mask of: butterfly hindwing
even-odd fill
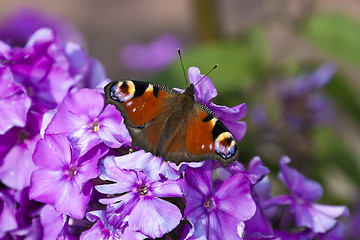
[[[196,101],[194,108],[195,113],[196,112],[194,119],[188,122],[187,130],[186,145],[187,152],[191,158],[204,160],[204,159],[211,159],[220,161],[224,166],[238,159],[238,149],[236,141],[232,135],[226,127],[210,109]]]

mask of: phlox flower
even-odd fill
[[[3,134],[11,128],[16,126],[19,127],[24,127],[26,121],[26,117],[29,110],[31,106],[31,99],[27,95],[25,91],[19,86],[13,82],[11,71],[1,63],[4,61],[4,52],[8,47],[0,41],[0,105],[0,110],[1,114],[0,117],[0,134]]]
[[[182,215],[178,207],[173,204],[162,199],[164,197],[182,197],[182,192],[180,187],[182,180],[168,180],[164,179],[157,181],[148,178],[144,173],[120,169],[116,165],[113,157],[111,156],[101,161],[100,170],[100,179],[114,182],[114,183],[95,186],[96,190],[105,194],[123,194],[123,195],[111,198],[101,199],[100,202],[107,205],[105,216],[108,223],[113,229],[123,229],[127,224],[130,231],[136,231],[140,232],[148,237],[155,238],[160,237],[174,229],[180,222]]]
[[[185,178],[183,184],[183,190],[186,201],[185,214],[186,217],[193,227],[187,239],[241,239],[243,234],[244,226],[244,222],[252,217],[255,212],[255,203],[250,194],[250,182],[244,173],[238,173],[223,181],[222,184],[215,188],[212,181],[213,162],[207,161],[204,166],[197,169],[187,168],[185,172]]]
[[[97,221],[92,227],[92,228],[88,230],[83,232],[80,237],[80,240],[96,240],[100,239],[107,240],[119,240],[126,239],[137,240],[141,240],[147,238],[144,234],[135,231],[131,231],[128,224],[126,224],[121,228],[117,229],[112,226],[109,223],[106,217],[106,211],[97,210],[99,211],[88,212],[87,217],[91,222]]]
[[[48,108],[54,108],[63,98],[68,92],[71,87],[75,86],[76,82],[69,72],[69,62],[58,39],[53,31],[49,29],[39,29],[31,36],[27,43],[23,48],[6,46],[6,50],[2,54],[2,68],[10,71],[12,81],[13,81],[22,88],[33,101]]]
[[[290,168],[288,164],[291,160],[287,157],[283,157],[280,161],[280,165],[281,171],[279,175],[280,180],[289,188],[291,195],[281,195],[267,201],[262,202],[265,209],[275,205],[289,205],[290,213],[294,215],[296,224],[299,227],[306,227],[317,233],[325,233],[336,225],[337,222],[335,218],[349,214],[346,206],[334,206],[314,203],[320,199],[323,193],[323,190],[320,184],[312,180],[307,179],[306,177],[294,169]],[[287,215],[283,217],[288,217]]]
[[[215,173],[219,173],[220,177],[224,180],[238,173],[244,174],[247,177],[251,184],[251,195],[255,202],[256,206],[256,210],[254,216],[250,219],[245,222],[244,234],[243,238],[252,240],[259,239],[275,239],[273,230],[271,224],[261,206],[261,200],[270,198],[270,183],[267,175],[270,171],[263,163],[260,158],[256,156],[251,160],[249,164],[248,171],[246,171],[244,166],[240,162],[236,161],[230,164],[224,168],[219,168],[215,170]]]
[[[123,122],[123,118],[113,105],[105,105],[104,96],[95,90],[85,89],[81,89],[66,96],[53,116],[45,130],[45,133],[50,134],[65,134],[76,148],[77,153],[75,154],[81,155],[85,153],[90,149],[95,146],[103,143],[112,148],[118,148],[125,144],[130,145],[131,138]]]
[[[143,150],[140,150],[121,156],[114,157],[115,163],[117,167],[128,170],[141,171],[150,178],[154,180],[159,180],[163,177],[173,180],[179,179],[181,172],[185,170],[189,166],[194,168],[203,166],[203,162],[184,162],[177,165],[170,161],[164,161],[162,157],[157,157],[148,152],[146,152]]]
[[[31,174],[36,168],[32,160],[32,156],[37,142],[40,138],[40,128],[42,116],[39,114],[30,110],[27,115],[26,125],[23,127],[14,127],[1,136],[0,134],[0,179],[6,186],[17,190],[21,190],[24,188],[29,186]]]
[[[140,150],[122,156],[114,157],[114,159],[116,166],[122,169],[128,170],[141,171],[150,178],[156,180],[160,180],[162,176],[168,179],[176,180],[180,177],[180,173],[175,167],[176,164],[168,161],[164,161],[161,157],[157,157],[148,152],[145,152],[144,150]]]
[[[254,185],[258,182],[263,178],[269,173],[269,170],[264,164],[258,156],[255,156],[250,162],[248,171],[245,170],[245,168],[241,162],[235,161],[223,168],[218,168],[214,171],[218,171],[220,176],[222,180],[226,180],[229,177],[237,173],[241,173],[246,175],[252,185]]]
[[[0,235],[1,239],[64,239],[68,236],[68,239],[74,239],[67,231],[67,218],[63,218],[63,215],[55,210],[53,206],[40,203],[29,199],[28,188],[24,188],[22,191],[4,190],[0,190]]]
[[[64,135],[56,134],[58,135],[45,135],[44,139],[39,140],[34,151],[33,160],[36,165],[39,169],[34,171],[31,177],[31,183],[29,191],[30,198],[41,202],[53,205],[58,212],[69,215],[75,218],[80,219],[84,217],[86,208],[89,201],[92,190],[92,184],[89,180],[98,176],[98,170],[97,166],[98,160],[105,153],[103,148],[97,148],[80,157],[74,156],[72,147],[67,139]]]
[[[4,236],[9,232],[13,230],[17,229],[18,225],[16,220],[15,213],[14,209],[16,208],[16,203],[13,195],[15,191],[11,190],[2,190],[4,189],[0,190],[0,207],[1,205],[0,212],[0,237],[2,240]]]
[[[283,106],[285,119],[290,126],[295,129],[301,129],[317,124],[326,123],[333,118],[333,108],[330,99],[318,91],[325,86],[331,79],[335,73],[336,69],[335,65],[331,63],[325,63],[309,75],[302,75],[292,82],[282,85],[279,94]]]
[[[69,63],[69,71],[70,75],[74,78],[74,81],[78,84],[76,85],[79,89],[84,87],[93,89],[97,87],[102,81],[106,80],[106,76],[104,68],[102,64],[98,60],[94,58],[90,58],[82,46],[72,42],[68,42],[64,44],[64,52],[67,59]]]

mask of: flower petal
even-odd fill
[[[54,116],[52,121],[49,125],[47,131],[49,133],[57,133],[74,132],[74,128],[78,128],[85,125],[90,129],[90,123],[98,117],[102,111],[104,106],[104,100],[102,95],[95,90],[85,89],[81,89],[65,97],[60,106],[58,112]]]
[[[295,206],[296,222],[298,226],[305,226],[311,228],[314,232],[319,233],[323,233],[334,227],[337,221],[334,218],[339,216],[343,214],[347,211],[347,208],[343,206],[334,206],[315,204],[298,204]]]
[[[0,178],[3,183],[7,186],[16,190],[20,190],[30,185],[30,178],[33,171],[37,169],[32,160],[32,155],[35,147],[30,145],[35,145],[35,142],[40,138],[39,137],[29,140],[34,143],[27,145],[23,143],[14,146],[5,157],[3,165],[0,168]]]
[[[56,210],[64,214],[67,214],[74,218],[78,219],[82,219],[85,215],[88,202],[89,202],[92,190],[92,184],[89,182],[82,188],[77,182],[72,179],[68,181],[62,181],[62,185],[59,192],[59,197],[54,205]]]
[[[61,214],[55,210],[53,206],[49,205],[45,205],[42,209],[40,213],[40,218],[41,224],[43,228],[44,233],[43,238],[46,239],[56,239],[56,238],[61,232],[64,224],[64,220],[62,214]]]
[[[33,160],[36,165],[41,168],[46,168],[50,169],[59,170],[71,164],[72,158],[71,147],[67,139],[64,135],[59,134],[53,135],[47,135],[47,133],[43,139],[39,140],[34,151]]]
[[[194,67],[190,67],[188,70],[188,74],[190,83],[194,84],[198,84],[195,87],[195,96],[197,101],[203,104],[205,104],[212,99],[217,96],[217,91],[212,82],[207,76],[200,74],[200,70],[198,68]],[[197,82],[201,79],[202,79],[199,83]]]
[[[151,184],[151,190],[150,190],[153,195],[157,197],[181,197],[183,196],[181,188],[182,180],[183,179],[180,179],[175,181],[171,180],[161,181],[155,182]]]
[[[38,201],[54,205],[61,193],[63,186],[61,179],[63,178],[63,174],[61,172],[57,171],[39,169],[33,172],[31,178],[31,182],[29,190],[29,195],[30,199],[34,199]]]
[[[235,139],[239,141],[244,137],[247,127],[246,123],[242,121],[238,121],[241,119],[245,116],[247,112],[247,108],[245,103],[236,106],[232,108],[229,108],[225,106],[220,106],[215,104],[211,102],[210,101],[207,105],[219,118],[229,130],[231,132]]]
[[[100,137],[106,145],[113,148],[117,148],[122,146],[122,144],[126,144],[130,145],[131,141],[131,138],[125,125],[122,117],[119,111],[115,107],[111,105],[107,105],[104,110],[100,115],[98,119],[100,126],[98,132]]]
[[[251,184],[254,184],[260,180],[270,172],[269,170],[264,164],[259,157],[255,156],[250,162],[249,167],[249,171],[250,175],[254,178],[249,178],[249,179],[251,182]]]
[[[31,105],[31,99],[24,93],[19,92],[19,94],[12,95],[8,97],[4,98],[0,100],[0,113],[1,111],[0,120],[0,134],[3,134],[11,128],[15,126],[20,127],[24,127],[26,122],[26,117]]]
[[[0,213],[0,236],[2,236],[2,234],[12,230],[18,229],[18,225],[16,220],[15,213],[14,209],[16,208],[16,203],[13,196],[12,197],[12,192],[9,190],[1,190],[0,193],[0,204],[1,208]]]
[[[323,190],[320,184],[312,180],[307,179],[304,175],[293,169],[288,166],[288,163],[290,163],[290,159],[285,156],[280,161],[280,165],[281,171],[279,175],[280,180],[288,187],[293,194],[302,199],[308,201],[314,202],[321,198],[322,194],[323,194]]]
[[[99,185],[95,187],[98,191],[103,193],[110,194],[116,194],[130,191],[134,188],[137,178],[135,172],[131,171],[123,170],[117,167],[114,160],[114,156],[109,156],[102,160],[99,167],[100,171],[100,179],[104,180],[108,180],[117,182],[113,184],[109,184]]]
[[[119,202],[115,202],[112,204],[108,205],[105,214],[106,220],[108,224],[112,227],[116,229],[119,229],[123,227],[127,224],[128,217],[131,213],[138,203],[140,199],[138,194],[132,192],[121,196],[121,201]]]
[[[153,197],[142,197],[129,216],[129,225],[131,230],[135,231],[139,231],[148,236],[152,238],[160,237],[174,229],[180,222],[182,215],[179,209],[174,205],[164,200]]]
[[[202,167],[198,168],[187,168],[185,174],[185,179],[184,184],[186,185],[185,187],[191,188],[198,192],[200,194],[207,197],[208,196],[212,193],[212,170],[213,162],[211,161],[207,161]]]
[[[256,202],[256,211],[254,216],[250,219],[245,222],[245,233],[246,239],[253,239],[251,238],[258,239],[263,239],[259,237],[263,237],[264,238],[273,236],[273,229],[270,222],[264,212],[260,205]],[[257,236],[260,238],[255,238],[255,236]]]
[[[219,239],[229,240],[236,239],[242,239],[240,235],[239,237],[238,230],[238,225],[241,223],[236,221],[238,219],[235,219],[231,216],[221,211],[213,211],[209,216],[207,230],[207,239],[212,239],[210,238]]]
[[[232,217],[238,223],[249,219],[255,214],[256,206],[254,201],[250,193],[250,183],[246,176],[241,173],[237,173],[239,174],[234,175],[223,182],[223,183],[217,191],[214,196],[214,200],[216,205],[216,209],[219,209],[219,211]]]
[[[180,173],[172,167],[171,163],[165,161],[161,158],[155,156],[150,153],[143,150],[140,150],[135,152],[114,158],[116,164],[119,168],[124,169],[139,171],[143,171],[147,176],[154,180],[160,180],[162,174],[166,178],[174,180],[178,179],[180,177]]]

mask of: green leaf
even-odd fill
[[[323,13],[321,14],[317,14],[311,17],[307,23],[303,27],[303,34],[313,43],[318,47],[333,57],[350,62],[360,67],[360,23],[345,15],[339,14],[329,14]]]

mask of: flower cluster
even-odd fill
[[[114,106],[105,104],[103,92],[92,88],[106,80],[103,73],[91,71],[92,61],[79,45],[70,42],[62,43],[51,29],[38,29],[23,47],[13,47],[0,40],[0,90],[1,94],[0,139],[0,237],[6,239],[138,239],[167,237],[173,239],[246,239],[317,238],[321,239],[342,237],[343,227],[335,218],[347,214],[347,208],[343,206],[331,206],[314,203],[323,195],[321,186],[288,166],[290,160],[285,157],[280,161],[280,180],[290,189],[290,194],[273,197],[270,193],[270,184],[267,177],[269,171],[258,157],[253,158],[247,170],[237,161],[224,168],[218,163],[209,160],[199,163],[184,163],[179,166],[140,150],[130,153],[131,138],[124,124],[124,120]],[[237,140],[242,140],[246,130],[246,124],[242,120],[247,111],[245,103],[232,108],[216,105],[210,101],[217,95],[216,90],[208,77],[201,75],[199,69],[193,67],[189,69],[190,82],[195,83],[204,78],[195,88],[195,98],[213,111],[229,129]]]

